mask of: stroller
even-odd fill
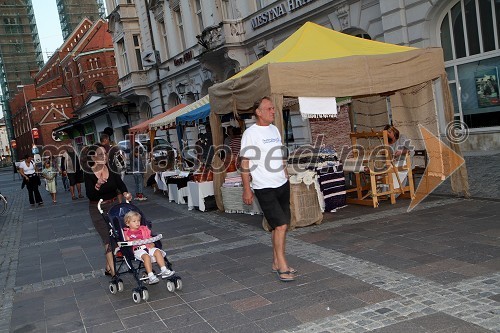
[[[141,224],[151,229],[151,223],[137,207],[129,203],[123,203],[115,205],[109,209],[106,215],[101,208],[102,198],[98,204],[99,211],[108,225],[110,232],[110,239],[112,247],[115,248],[113,260],[116,274],[109,283],[109,291],[113,294],[124,291],[124,285],[120,275],[127,273],[132,274],[137,283],[137,287],[133,289],[132,296],[134,302],[138,304],[142,300],[146,301],[150,298],[146,285],[149,280],[142,261],[135,259],[133,251],[133,247],[151,243],[154,243],[155,247],[161,249],[162,245],[160,241],[163,235],[159,234],[148,239],[129,241],[124,238],[123,228],[126,227],[124,221],[124,216],[130,211],[138,212],[141,216]],[[176,274],[165,279],[167,290],[171,292],[182,289],[182,279]],[[165,255],[165,264],[170,271],[173,267]]]

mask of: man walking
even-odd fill
[[[293,268],[289,267],[285,255],[286,233],[291,218],[290,209],[290,187],[286,167],[284,149],[279,131],[272,123],[275,117],[275,109],[273,103],[269,97],[265,97],[254,104],[254,111],[257,121],[243,133],[240,156],[242,161],[243,202],[248,205],[252,204],[254,192],[258,200],[265,217],[270,225],[273,249],[273,263],[272,270],[276,272],[280,280],[285,282],[294,280],[297,272]],[[254,191],[252,192],[251,185]]]

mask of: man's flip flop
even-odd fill
[[[288,282],[293,281],[296,279],[293,277],[289,277],[287,278],[281,276],[283,275],[289,275],[293,274],[289,271],[285,271],[281,272],[282,271],[276,271],[277,274],[280,281],[284,282]]]
[[[289,267],[288,270],[291,274],[296,274],[299,272],[296,269]],[[279,271],[276,269],[272,269],[273,274],[274,273],[276,273]]]

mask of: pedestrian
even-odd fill
[[[55,168],[51,166],[51,162],[48,158],[44,163],[44,167],[42,171],[42,175],[45,180],[46,184],[46,190],[51,194],[52,200],[54,204],[57,203],[56,198],[57,187],[56,180],[57,172]]]
[[[100,136],[100,144],[106,151],[108,158],[109,165],[111,172],[120,173],[121,179],[124,180],[125,163],[123,159],[122,152],[117,146],[112,144],[110,137],[108,133],[103,132]],[[118,200],[120,204],[123,199],[122,193],[118,193]]]
[[[112,172],[109,168],[107,153],[104,147],[99,145],[86,147],[82,151],[82,157],[85,162],[85,165],[90,167],[85,177],[85,184],[86,194],[89,200],[89,213],[95,229],[100,236],[105,249],[106,265],[105,274],[111,276],[115,276],[115,270],[113,256],[108,227],[104,221],[98,209],[97,205],[100,199],[104,199],[101,203],[101,207],[104,211],[108,211],[114,203],[118,203],[117,193],[122,193],[125,199],[129,201],[132,200],[132,196],[128,191],[126,186],[119,174]]]
[[[134,151],[133,164],[133,175],[135,183],[135,200],[142,201],[147,200],[147,197],[143,195],[144,181],[144,173],[146,172],[146,168],[145,153],[141,147],[135,147]]]
[[[41,183],[40,178],[37,174],[39,171],[35,164],[33,160],[33,156],[29,155],[25,155],[24,160],[20,162],[19,167],[19,172],[23,178],[23,183],[22,187],[26,186],[28,191],[30,205],[35,207],[35,201],[39,206],[43,206],[43,201],[39,191],[39,187]]]
[[[64,150],[62,153],[61,165],[61,169],[66,172],[69,182],[69,188],[73,201],[83,197],[81,190],[81,184],[84,180],[84,175],[80,165],[78,157],[74,151],[70,151]],[[76,195],[75,190],[75,186],[78,193],[78,198]]]
[[[258,200],[264,215],[270,226],[273,251],[272,271],[277,273],[279,280],[285,282],[294,280],[297,271],[289,266],[285,254],[287,229],[291,219],[290,206],[290,188],[280,132],[272,123],[275,117],[275,109],[273,103],[269,97],[265,97],[254,103],[254,114],[257,122],[244,131],[241,143],[242,173],[243,193],[242,198],[244,203],[248,205],[252,204],[254,195]]]

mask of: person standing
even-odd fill
[[[135,196],[135,200],[142,201],[147,200],[147,197],[143,195],[144,179],[144,174],[146,171],[146,163],[144,153],[141,147],[135,147],[134,151],[133,164],[133,175],[135,183],[135,190],[136,194]]]
[[[113,204],[118,202],[117,194],[121,192],[127,201],[131,200],[132,196],[128,191],[126,186],[119,174],[110,170],[108,160],[108,155],[105,148],[101,145],[86,147],[82,152],[82,157],[85,162],[84,166],[87,173],[85,177],[85,184],[86,194],[89,200],[89,213],[95,229],[100,236],[105,249],[106,264],[105,275],[115,276],[115,270],[113,256],[108,227],[104,221],[98,209],[97,205],[100,199],[102,199],[101,208],[107,212]]]
[[[245,204],[250,205],[253,201],[254,193],[270,226],[273,251],[273,258],[272,271],[277,273],[279,280],[285,282],[294,280],[297,271],[289,266],[285,254],[287,229],[291,219],[290,204],[290,190],[281,136],[279,130],[272,124],[275,117],[275,109],[270,97],[265,97],[254,103],[254,114],[257,120],[255,124],[249,127],[242,135],[240,156],[242,160],[242,172],[243,192],[242,199]]]
[[[51,162],[50,160],[46,160],[44,163],[44,168],[42,171],[42,175],[45,179],[46,183],[46,187],[47,191],[51,194],[52,200],[54,204],[57,203],[56,198],[57,187],[56,180],[57,171],[52,167]]]
[[[76,200],[83,197],[81,190],[81,184],[84,180],[84,176],[83,171],[80,166],[79,160],[74,151],[71,152],[65,151],[62,154],[61,165],[61,169],[63,172],[65,171],[69,180],[69,187],[72,198],[72,200]],[[75,190],[75,186],[78,193],[78,198],[76,195]]]
[[[23,181],[28,190],[30,206],[35,206],[35,202],[40,206],[44,205],[39,191],[40,179],[37,173],[38,171],[36,166],[31,155],[26,155],[24,160],[19,164],[19,172],[23,178]]]

